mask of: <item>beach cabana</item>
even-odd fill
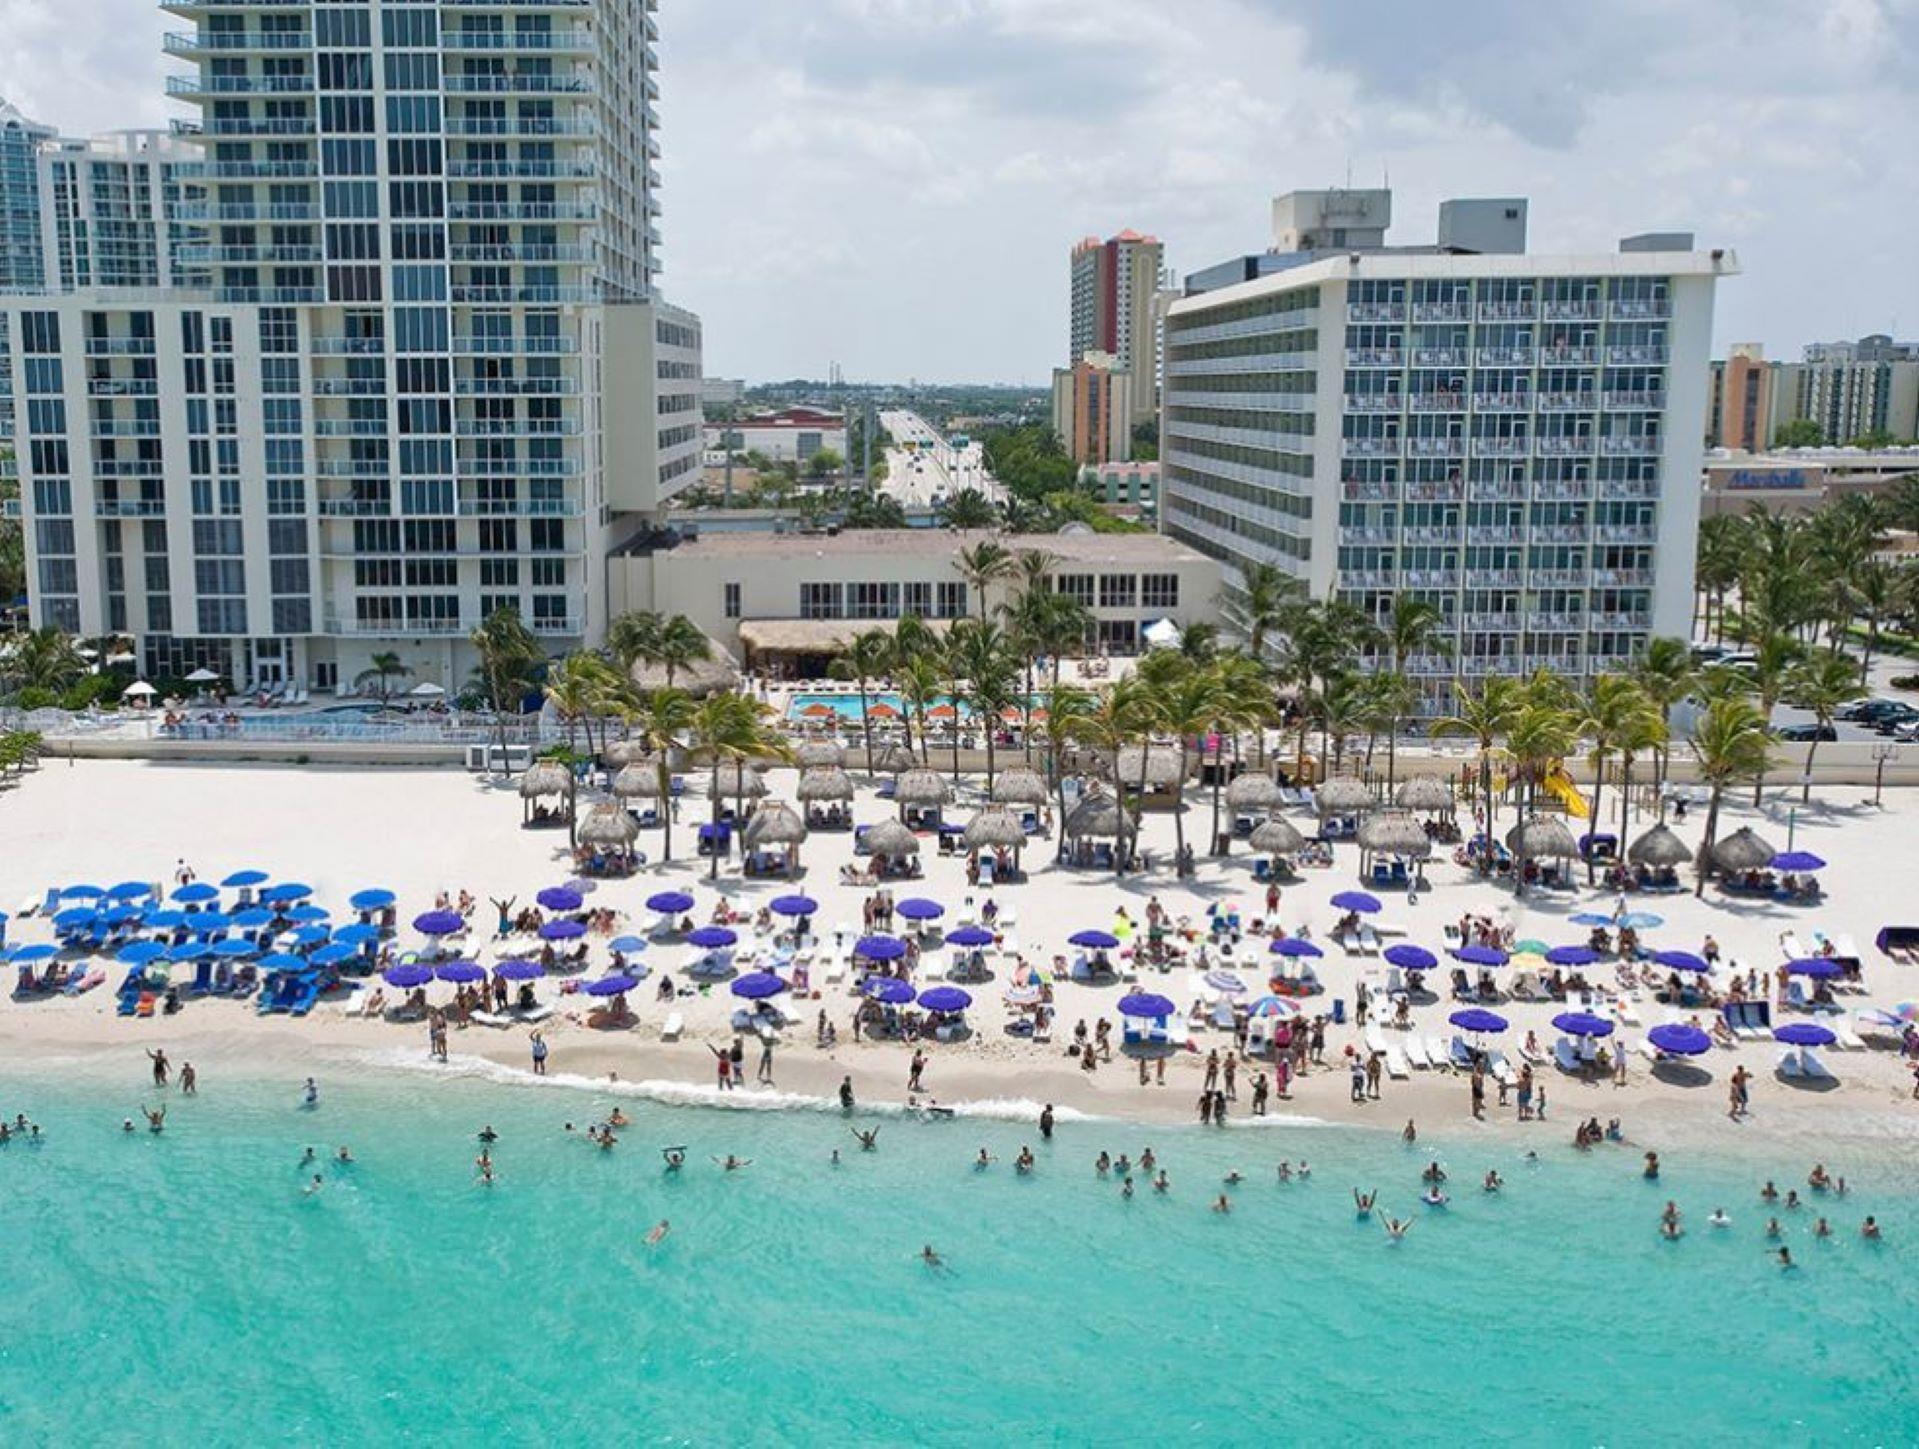
[[[775,801],[760,808],[746,827],[743,838],[747,856],[747,874],[770,873],[774,866],[762,857],[777,853],[782,874],[790,875],[798,865],[798,847],[808,835],[807,824],[793,808]]]
[[[909,824],[929,827],[939,824],[941,808],[951,800],[951,788],[945,777],[929,769],[913,769],[902,773],[897,782],[894,795],[902,819]]]
[[[1270,777],[1260,772],[1247,772],[1232,779],[1225,788],[1225,799],[1228,806],[1237,812],[1247,814],[1262,813],[1281,803],[1281,794],[1277,783]]]
[[[1662,823],[1654,826],[1632,841],[1627,850],[1628,863],[1656,869],[1672,869],[1690,862],[1695,854],[1669,827]]]
[[[985,868],[990,865],[994,853],[1003,850],[1011,851],[1013,856],[1013,871],[1017,875],[1019,855],[1028,838],[1023,823],[1011,810],[1001,804],[981,809],[965,827],[960,838],[965,849],[982,857],[982,884]]]
[[[1043,778],[1032,769],[1018,766],[1002,771],[994,781],[990,797],[995,804],[1037,806],[1045,804],[1050,799],[1050,792]]]
[[[801,743],[795,751],[794,761],[802,770],[843,768],[846,762],[846,751],[842,745],[832,741],[815,740]]]
[[[1118,839],[1123,829],[1131,827],[1131,818],[1111,795],[1096,790],[1086,794],[1069,812],[1063,823],[1065,835],[1074,845],[1071,864],[1111,865],[1112,861],[1108,849],[1087,844],[1091,840]]]
[[[851,776],[839,766],[817,766],[803,770],[795,790],[795,799],[805,807],[807,825],[817,828],[842,829],[851,825],[851,811],[846,808],[854,798],[855,790]]]
[[[1361,876],[1377,886],[1411,885],[1406,863],[1419,864],[1431,856],[1432,846],[1423,826],[1409,814],[1401,810],[1371,812],[1360,820],[1356,838],[1361,849]]]
[[[1151,804],[1170,805],[1176,796],[1177,787],[1182,786],[1190,773],[1192,760],[1183,758],[1180,750],[1176,747],[1155,745],[1146,747],[1134,746],[1120,749],[1117,759],[1117,787],[1122,794],[1143,791],[1140,796],[1141,807]]]
[[[710,796],[717,799],[741,801],[749,799],[756,800],[763,798],[768,794],[768,786],[757,768],[749,762],[735,759],[722,759],[704,772]]]
[[[569,770],[560,764],[548,761],[535,764],[521,775],[517,789],[523,802],[523,826],[543,822],[550,814],[536,802],[543,799],[566,796],[573,785]]]
[[[611,788],[614,795],[622,799],[657,799],[661,795],[659,773],[653,761],[630,763],[621,768],[613,780]]]
[[[1314,801],[1317,812],[1323,818],[1337,816],[1356,816],[1376,808],[1378,802],[1369,788],[1361,781],[1352,777],[1335,777],[1324,782],[1315,789]]]
[[[1774,847],[1749,827],[1743,827],[1715,843],[1711,852],[1711,863],[1722,873],[1736,875],[1767,869],[1778,853]]]
[[[1449,811],[1455,806],[1452,793],[1445,780],[1432,776],[1415,776],[1399,783],[1394,793],[1394,802],[1400,809],[1421,813],[1435,813]]]
[[[1263,821],[1254,828],[1250,837],[1250,845],[1257,851],[1275,857],[1291,856],[1303,850],[1306,843],[1302,834],[1290,821],[1275,817]]]
[[[593,807],[577,827],[577,842],[581,847],[591,849],[597,854],[613,855],[623,864],[630,864],[630,852],[640,830],[639,822],[621,805],[604,803]]]
[[[921,767],[921,761],[910,750],[901,745],[896,744],[886,748],[876,758],[874,766],[875,770],[897,775]]]
[[[917,853],[921,847],[917,836],[900,821],[888,819],[871,826],[861,835],[861,842],[868,853],[883,861],[896,864]]]

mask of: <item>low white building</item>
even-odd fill
[[[705,428],[705,448],[709,458],[758,453],[773,461],[804,464],[822,450],[830,450],[845,459],[847,447],[847,427],[843,415],[800,405],[723,424],[708,424]]]
[[[956,562],[962,549],[992,538],[1016,553],[1039,551],[1051,557],[1050,586],[1086,603],[1096,623],[1091,644],[1111,653],[1136,653],[1145,627],[1166,618],[1182,629],[1194,623],[1215,623],[1223,570],[1218,563],[1177,540],[1153,534],[1065,534],[1019,535],[908,529],[809,535],[728,533],[629,550],[609,561],[610,613],[644,610],[684,614],[745,666],[815,674],[857,634],[912,614],[935,622],[980,615],[982,602],[963,577]],[[989,584],[985,607],[990,614],[1019,585],[1009,582]]]

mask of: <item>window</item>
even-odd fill
[[[1095,597],[1093,576],[1089,574],[1062,574],[1055,576],[1054,583],[1055,591],[1068,597],[1089,608],[1093,606]]]
[[[853,582],[849,586],[849,616],[858,619],[878,619],[897,618],[899,613],[900,585],[896,582]]]
[[[843,617],[842,608],[842,585],[837,582],[824,583],[802,583],[800,593],[800,618],[805,619],[835,619]]]
[[[1131,608],[1136,605],[1138,577],[1130,574],[1102,574],[1099,578],[1099,606],[1103,608]]]
[[[948,619],[964,617],[968,609],[968,585],[962,581],[943,582],[938,585],[937,617]]]
[[[903,613],[923,618],[933,617],[933,585],[927,581],[909,582],[904,584]]]
[[[723,616],[728,619],[739,619],[742,615],[742,585],[737,582],[726,582],[723,587]]]
[[[1177,609],[1179,605],[1179,582],[1177,574],[1146,574],[1141,577],[1141,606],[1150,609]]]

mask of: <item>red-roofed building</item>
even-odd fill
[[[1131,378],[1129,426],[1155,417],[1157,410],[1157,358],[1155,304],[1163,267],[1163,246],[1156,238],[1128,229],[1104,241],[1089,236],[1072,250],[1068,368],[1076,367],[1088,353],[1110,354]]]

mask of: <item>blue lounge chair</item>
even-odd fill
[[[294,977],[291,1003],[287,1010],[292,1017],[302,1017],[310,1013],[320,994],[322,984],[319,976]]]
[[[117,993],[118,1002],[116,1014],[122,1016],[134,1016],[144,988],[144,979],[141,971],[136,967],[128,973]]]
[[[214,962],[209,958],[200,960],[197,964],[195,978],[183,989],[182,996],[195,997],[211,994],[213,987],[213,976]]]

